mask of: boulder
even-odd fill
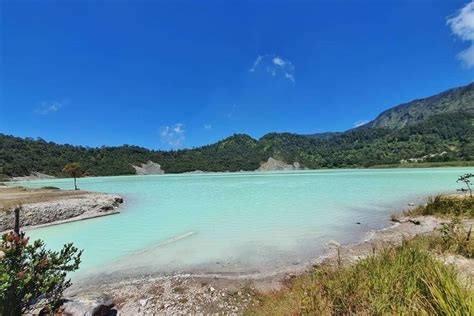
[[[116,315],[117,311],[112,307],[114,307],[113,298],[105,294],[88,294],[77,297],[66,299],[66,301],[63,305],[64,310],[63,315],[94,316],[103,316]]]

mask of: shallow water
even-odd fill
[[[103,177],[78,179],[78,184],[82,190],[119,193],[126,199],[120,214],[33,230],[28,232],[31,237],[44,239],[49,247],[57,249],[66,242],[73,242],[84,251],[81,269],[73,278],[89,277],[98,273],[102,276],[118,272],[127,274],[185,272],[244,274],[266,272],[306,262],[323,253],[329,240],[350,243],[361,241],[369,231],[389,225],[389,214],[406,206],[408,202],[420,203],[427,195],[444,192],[454,192],[459,186],[455,181],[460,174],[474,172],[474,168],[460,168],[302,171],[294,172],[190,174],[174,175]],[[72,189],[72,179],[54,179],[22,182],[24,186],[35,187],[50,185],[66,189]]]

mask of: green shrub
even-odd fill
[[[44,244],[41,240],[37,240],[30,244],[24,233],[11,232],[3,235],[0,245],[0,315],[20,315],[28,313],[33,306],[44,309],[52,315],[61,304],[62,294],[71,284],[70,280],[66,278],[67,273],[78,269],[82,252],[70,244],[66,244],[60,252],[46,250]]]
[[[438,195],[434,197],[430,197],[426,205],[418,207],[412,210],[407,212],[407,215],[413,216],[426,215],[449,216],[463,217],[467,217],[474,218],[474,197],[465,196],[467,197],[447,196]]]
[[[458,219],[454,219],[453,221],[447,224],[443,224],[441,230],[440,228],[443,251],[448,251],[464,256],[468,258],[474,258],[474,240],[472,237],[472,226],[468,230],[462,225]]]
[[[465,227],[458,218],[454,218],[450,223],[442,224],[441,228],[431,234],[418,236],[411,241],[426,250],[433,251],[440,254],[445,253],[460,255],[469,258],[474,258],[474,239],[472,235],[472,227]]]

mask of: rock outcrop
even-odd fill
[[[302,170],[307,169],[298,162],[294,162],[293,164],[288,164],[282,161],[277,160],[272,157],[270,157],[267,161],[267,162],[262,163],[260,167],[256,170],[259,171],[270,171],[285,170],[289,171],[294,170]]]
[[[137,175],[146,175],[159,174],[163,174],[164,172],[159,164],[152,161],[148,161],[147,163],[144,163],[139,166],[132,165],[133,169],[134,168]]]
[[[429,154],[421,157],[416,158],[412,158],[404,159],[400,160],[400,163],[418,162],[422,162],[428,160],[426,159],[437,157],[441,157],[449,153],[445,151],[444,151],[440,153]]]
[[[88,294],[78,297],[68,298],[62,307],[64,308],[64,315],[83,315],[87,316],[104,315],[116,315],[117,311],[113,309],[114,305],[113,300],[109,295],[103,294],[98,295],[92,294]]]
[[[80,196],[63,199],[59,199],[54,201],[42,202],[23,205],[20,214],[20,226],[24,227],[51,224],[56,224],[101,216],[118,213],[117,207],[124,201],[120,196],[112,194],[90,193],[86,193]],[[0,231],[5,231],[13,228],[14,222],[14,211],[0,211]]]
[[[113,303],[117,304],[110,309],[110,313],[117,311],[117,315],[242,315],[247,308],[257,303],[252,292],[235,279],[194,278],[191,275],[180,275],[153,277],[149,276],[116,282],[106,283],[98,289],[105,294],[94,294],[97,289],[97,285],[89,285],[78,290],[68,303],[64,304],[65,314],[69,313],[73,315],[88,315],[99,307],[109,307]],[[113,302],[106,298],[112,296]],[[112,315],[110,314],[93,314],[97,315]],[[248,284],[249,279],[242,283]],[[106,299],[101,299],[104,295]]]

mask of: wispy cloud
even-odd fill
[[[364,125],[368,123],[370,121],[366,120],[358,120],[360,121],[356,121],[354,124],[354,127],[359,127]]]
[[[249,70],[249,72],[254,72],[263,71],[269,74],[274,77],[279,77],[295,82],[295,68],[293,64],[289,60],[273,54],[267,54],[263,55],[258,55],[252,66]]]
[[[474,1],[472,1],[465,6],[454,16],[447,19],[447,24],[451,29],[454,35],[458,37],[463,41],[468,42],[470,46],[466,49],[462,51],[458,54],[458,58],[468,67],[474,67]]]
[[[235,104],[233,104],[229,112],[226,114],[227,118],[232,118],[236,112],[238,108],[239,107]]]
[[[61,102],[55,101],[42,101],[39,106],[35,111],[36,114],[42,115],[46,115],[52,113],[57,112],[61,109],[63,105]]]
[[[252,67],[248,70],[251,72],[255,72],[256,70],[263,58],[264,57],[259,55],[254,62]]]
[[[204,124],[203,127],[205,130],[211,130],[212,129],[212,125],[210,124]]]
[[[166,144],[172,147],[177,148],[181,147],[185,141],[186,137],[186,132],[184,124],[180,123],[173,124],[175,125],[161,127],[160,134],[161,141]]]

